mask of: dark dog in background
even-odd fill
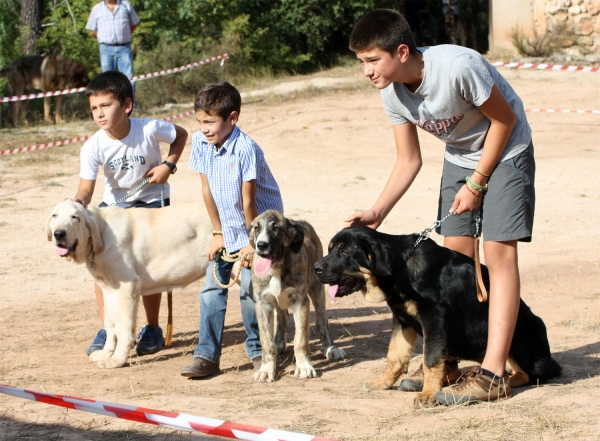
[[[444,32],[446,35],[450,44],[477,49],[477,41],[476,34],[475,17],[468,16],[463,9],[460,14],[457,13],[458,9],[453,7],[458,4],[457,0],[449,0],[446,12],[444,15]]]
[[[480,361],[484,358],[487,344],[489,303],[479,303],[476,293],[474,260],[462,254],[440,246],[430,239],[423,240],[414,248],[419,235],[388,235],[367,227],[356,227],[343,230],[336,234],[329,244],[329,254],[314,265],[317,277],[321,282],[329,284],[329,296],[342,297],[360,290],[369,302],[387,302],[393,314],[393,326],[385,373],[368,385],[376,389],[390,389],[407,368],[418,335],[423,336],[425,382],[422,390],[415,399],[415,406],[433,406],[435,394],[442,389],[445,359],[447,355],[462,359]],[[540,384],[560,375],[562,369],[551,356],[545,325],[521,299],[516,327],[508,360],[512,373],[510,378],[511,386],[516,387],[532,384]],[[487,268],[482,264],[483,279],[489,293],[489,276]]]
[[[31,56],[20,58],[7,67],[0,71],[0,77],[6,77],[11,95],[16,96],[31,94],[36,90],[44,92],[52,92],[72,88],[85,87],[89,82],[86,67],[80,62],[66,58],[60,54],[50,56]],[[19,120],[24,117],[27,101],[13,101],[13,125],[17,127]],[[55,117],[56,123],[62,123],[61,111],[62,95],[57,95],[55,99]],[[47,124],[53,122],[50,116],[50,97],[44,97],[44,118]]]
[[[252,282],[262,349],[262,365],[254,375],[254,381],[273,382],[275,378],[277,355],[283,353],[286,347],[285,331],[287,326],[288,310],[292,311],[295,325],[294,350],[296,365],[295,376],[301,378],[317,377],[311,362],[309,343],[310,333],[310,300],[315,308],[316,329],[322,344],[321,351],[328,360],[339,360],[345,358],[345,352],[335,346],[330,334],[326,312],[326,300],[323,286],[315,276],[313,266],[323,255],[322,245],[313,227],[307,222],[288,219],[276,210],[267,210],[252,221],[249,235],[250,243],[256,249],[252,267]]]

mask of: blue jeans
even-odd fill
[[[100,43],[100,53],[101,69],[103,73],[110,70],[117,70],[121,72],[129,78],[134,77],[133,62],[133,55],[130,44],[126,44],[121,46],[116,46]],[[135,82],[132,83],[135,93]]]
[[[218,364],[221,355],[222,341],[228,294],[228,289],[222,288],[216,284],[213,274],[213,266],[217,264],[217,274],[221,283],[228,284],[233,264],[220,260],[218,262],[210,261],[206,273],[205,287],[199,292],[200,307],[199,342],[194,351],[194,358],[198,357]],[[243,267],[241,275],[240,298],[242,318],[246,333],[246,350],[250,359],[262,355],[254,298],[252,294],[251,273],[249,269]]]

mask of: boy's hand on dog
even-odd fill
[[[224,240],[222,235],[218,234],[220,235],[214,235],[209,245],[209,247],[207,253],[207,258],[210,260],[214,260],[216,255],[219,251],[221,248],[225,248]]]
[[[456,212],[457,215],[477,210],[481,206],[482,200],[482,195],[478,196],[474,195],[467,187],[466,183],[458,192],[455,198],[452,206],[449,212],[452,213]]]
[[[364,210],[355,213],[344,220],[344,228],[348,228],[363,225],[375,229],[382,223],[383,219],[378,218],[380,217],[375,211],[371,210]]]

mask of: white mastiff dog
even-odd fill
[[[181,288],[203,277],[208,264],[206,250],[211,238],[212,227],[204,206],[198,203],[182,203],[159,209],[136,208],[128,209],[113,207],[87,209],[72,200],[65,200],[55,207],[47,222],[47,239],[54,242],[57,254],[78,264],[85,263],[88,271],[103,290],[105,306],[105,326],[107,337],[104,349],[90,354],[90,360],[98,362],[99,367],[114,368],[123,366],[127,360],[129,350],[135,342],[135,324],[139,296],[147,295]]]

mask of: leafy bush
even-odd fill
[[[341,56],[349,55],[348,40],[354,24],[366,12],[377,7],[398,8],[398,1],[388,0],[130,0],[141,20],[132,41],[135,58],[134,68],[136,75],[178,66],[226,52],[231,56],[227,66],[228,78],[238,82],[248,80],[257,75],[277,75],[283,73],[306,73],[336,64]],[[98,44],[85,28],[91,9],[100,0],[42,0],[44,5],[41,31],[38,46],[42,54],[61,54],[86,64],[91,78],[100,72]],[[137,86],[137,100],[140,110],[173,101],[190,100],[206,82],[224,78],[224,71],[217,62],[170,76],[140,81]],[[17,0],[0,0],[0,69],[22,55],[19,33],[21,1]],[[89,114],[85,100],[68,99],[67,111],[72,115]],[[2,122],[6,121],[7,106],[1,106]],[[6,82],[0,79],[3,95],[7,95]],[[37,110],[37,104],[31,103],[31,109]]]

